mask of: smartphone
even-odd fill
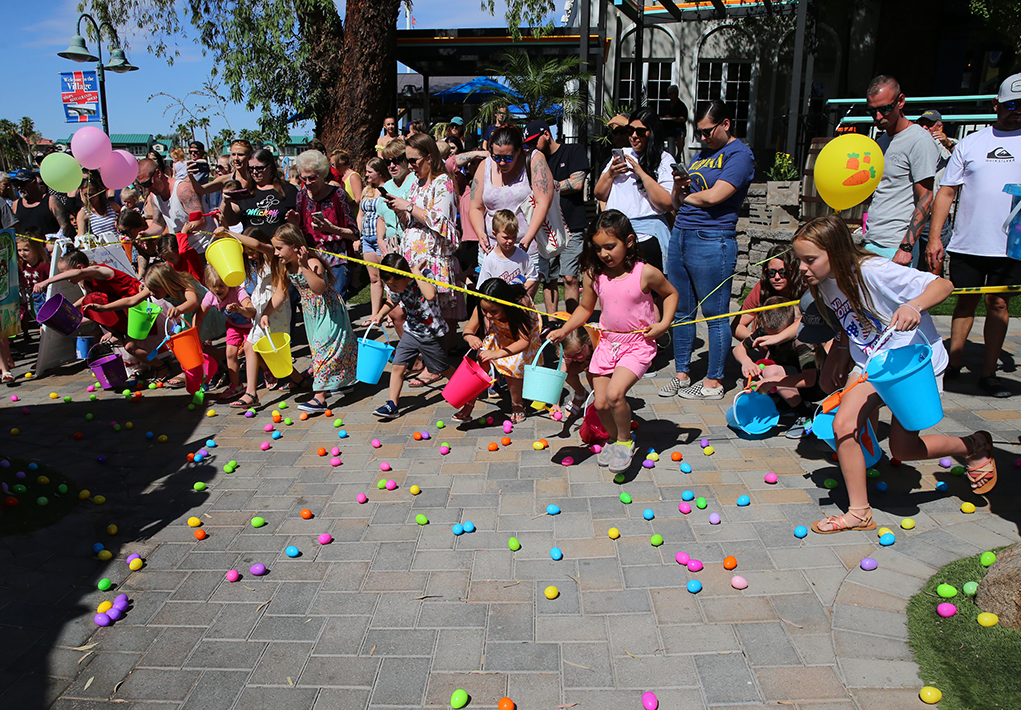
[[[321,211],[317,211],[312,213],[311,217],[314,218],[319,217],[317,218],[323,219],[323,212]]]
[[[689,177],[686,169],[682,164],[676,163],[672,163],[671,166],[674,174],[681,177],[685,178]]]
[[[612,151],[612,157],[614,160],[618,160],[622,162],[624,161],[624,156],[623,149],[618,148],[614,148]]]
[[[379,186],[377,189],[384,198],[389,198],[390,196],[386,189],[382,186]]]

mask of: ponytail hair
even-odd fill
[[[477,307],[480,324],[485,322],[481,306],[481,300],[487,300],[486,296],[506,302],[520,303],[527,298],[527,292],[522,284],[510,284],[495,276],[484,282],[479,289],[480,301]],[[497,304],[503,308],[513,337],[518,338],[524,338],[530,336],[531,314],[523,309]]]

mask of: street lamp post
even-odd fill
[[[127,61],[124,51],[120,46],[115,28],[108,22],[97,23],[93,16],[83,12],[78,19],[77,33],[72,39],[67,50],[57,54],[60,57],[81,63],[97,61],[97,80],[100,99],[102,130],[109,135],[107,104],[105,91],[104,74],[106,69],[120,74],[135,71],[139,68],[132,65]],[[98,56],[92,54],[86,45],[85,39],[81,32],[81,24],[83,20],[87,20],[96,33]],[[110,63],[104,67],[102,56],[102,41],[101,34],[104,26],[112,37],[113,44],[110,50]]]

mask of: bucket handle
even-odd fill
[[[837,390],[821,402],[822,413],[828,413],[839,406],[843,395],[848,392],[860,383],[867,381],[868,377],[868,366],[872,359],[880,352],[882,347],[886,344],[896,331],[887,328],[881,335],[872,353],[868,358],[861,374],[856,381],[846,386],[841,390]]]
[[[165,321],[165,338],[147,355],[146,359],[150,362],[156,359],[160,350],[167,344],[172,336],[170,331],[171,321],[176,319],[167,318]]]
[[[368,327],[363,335],[362,339],[366,340],[370,340],[369,333],[373,327],[378,327],[381,331],[385,338],[388,345],[390,344],[388,335],[385,329],[379,324],[373,321]]]
[[[1018,200],[1016,205],[1015,205],[1000,229],[1005,233],[1009,235],[1010,224],[1021,210],[1021,200]],[[1005,188],[1004,192],[1006,192]]]
[[[539,360],[545,347],[554,341],[546,340],[536,353],[531,364],[531,367],[535,368]],[[560,356],[558,364],[556,368],[557,371],[561,371],[564,356],[563,352],[563,348],[560,343],[556,343],[560,350]]]
[[[92,351],[101,346],[108,347],[106,343],[97,342],[91,346],[88,351],[85,359],[86,359],[87,366],[90,370],[95,362],[91,360],[91,355]]]

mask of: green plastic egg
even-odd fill
[[[515,537],[511,537],[508,541],[508,546],[512,551],[516,551],[520,550],[521,546],[520,542]]]
[[[625,504],[629,504],[632,503],[632,497],[626,492],[622,492],[620,495],[620,501]]]
[[[977,592],[978,587],[978,583],[973,581],[969,581],[963,585],[963,589],[964,593],[968,596],[974,596]]]
[[[651,537],[650,542],[652,546],[656,547],[660,546],[664,544],[664,539],[661,534],[656,534]]]
[[[102,578],[97,585],[98,590],[103,591],[108,591],[112,588],[112,584],[111,580],[107,578]]]
[[[619,484],[623,484],[626,479],[626,475],[623,473],[619,473],[614,476],[614,483]]]
[[[200,481],[194,483],[193,487],[195,491],[199,491],[200,492],[205,490],[207,486],[204,482]]]
[[[871,468],[867,470],[867,477],[874,479],[881,477],[881,472],[877,469]],[[831,478],[827,480],[832,480]]]
[[[85,419],[88,421],[92,421],[94,417],[94,415],[90,413],[88,413],[85,415]]]
[[[90,395],[90,401],[97,401],[98,397],[97,395],[93,393],[93,394]]]
[[[959,476],[964,475],[965,471],[964,467],[960,465],[956,465],[951,468],[950,472],[952,475]]]
[[[256,528],[264,526],[266,523],[265,518],[257,516],[252,518],[251,525]]]
[[[377,488],[383,491],[386,487],[386,479],[380,479],[377,483]]]
[[[988,567],[995,563],[997,559],[995,554],[991,551],[986,551],[981,554],[980,558],[980,562],[984,567]]]
[[[698,497],[696,500],[696,507],[700,509],[705,509],[707,506],[707,500],[703,497]]]
[[[469,699],[466,691],[462,689],[457,689],[452,694],[450,701],[451,707],[455,709],[463,708],[468,702]]]
[[[834,489],[838,487],[840,483],[835,479],[829,478],[824,481],[824,487],[828,489]]]
[[[416,515],[416,520],[417,524],[422,525],[427,525],[429,522],[428,518],[423,514]],[[384,484],[385,487],[385,481]]]
[[[60,484],[58,487],[58,492],[63,494],[68,492],[68,488],[66,484]]]
[[[951,585],[943,583],[938,585],[936,592],[940,597],[949,599],[954,597],[958,594],[958,590]]]
[[[37,498],[37,505],[41,506],[45,506],[48,505],[49,501],[47,497],[42,496],[42,497]]]

